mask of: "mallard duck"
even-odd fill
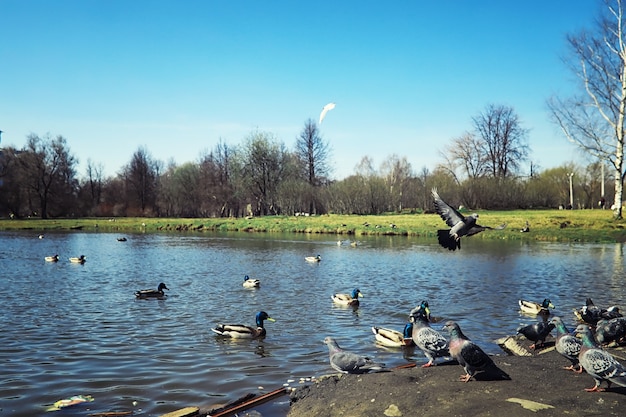
[[[385,346],[392,347],[396,347],[409,346],[413,345],[412,334],[413,323],[407,323],[404,328],[403,332],[385,328],[373,326],[371,329],[375,336],[376,341]]]
[[[71,263],[75,263],[84,264],[86,261],[86,257],[83,255],[78,256],[80,257],[70,257],[69,260]]]
[[[541,304],[532,301],[522,300],[518,300],[518,302],[520,309],[523,313],[534,315],[550,315],[549,307],[553,309],[556,307],[552,304],[551,299],[545,298]]]
[[[264,311],[259,311],[256,315],[256,328],[240,324],[219,324],[211,330],[221,336],[235,338],[246,338],[251,339],[265,337],[266,333],[266,329],[264,327],[264,320],[266,320],[274,322],[276,320],[272,318]]]
[[[148,289],[140,290],[135,292],[135,296],[138,298],[161,298],[166,297],[166,296],[163,290],[169,290],[169,288],[164,283],[160,283],[157,289]]]
[[[332,301],[338,304],[347,306],[351,306],[355,307],[359,305],[358,297],[364,297],[358,288],[355,288],[351,294],[346,294],[338,293],[331,295]]]
[[[127,238],[125,237],[119,237],[118,236],[117,241],[122,242],[126,242],[127,240]]]
[[[50,262],[58,262],[59,258],[59,256],[60,255],[56,254],[52,256],[47,256],[45,257],[45,261]]]
[[[260,280],[258,279],[252,279],[247,275],[245,275],[244,278],[243,283],[243,287],[248,288],[259,288],[260,286]]]
[[[305,257],[305,260],[308,262],[319,262],[321,261],[321,257],[319,254],[315,256],[311,256]]]

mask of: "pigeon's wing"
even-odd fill
[[[586,371],[597,380],[609,380],[621,386],[626,386],[626,371],[621,364],[608,353],[600,349],[589,349],[580,359],[580,361]]]
[[[502,224],[496,227],[484,226],[476,224],[471,228],[467,231],[466,236],[471,236],[486,230],[503,230],[508,225],[505,223]]]
[[[373,362],[370,358],[349,352],[342,351],[337,353],[336,353],[330,357],[330,363],[333,368],[341,372],[348,373],[359,373],[382,369],[383,365]]]
[[[434,356],[449,356],[448,346],[448,342],[440,333],[433,329],[429,327],[424,327],[417,332],[418,340],[414,341],[422,350],[426,350]]]
[[[466,341],[462,347],[460,353],[465,363],[466,371],[471,375],[480,370],[484,370],[491,366],[494,366],[493,360],[477,345],[470,341]]]
[[[449,227],[453,227],[460,222],[464,222],[465,217],[452,207],[445,202],[439,195],[436,189],[432,189],[432,194],[434,201],[435,207],[437,212],[440,216],[446,223]]]

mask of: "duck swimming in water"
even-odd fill
[[[358,307],[360,303],[358,299],[359,297],[363,297],[363,295],[358,288],[355,288],[351,294],[347,294],[337,293],[332,295],[331,297],[334,303],[341,305],[347,306]]]
[[[252,279],[247,275],[245,275],[244,278],[243,284],[242,284],[244,288],[259,288],[260,286],[260,280],[258,279]]]
[[[163,290],[169,290],[165,283],[160,283],[157,289],[148,289],[140,290],[135,292],[135,296],[142,299],[151,298],[162,298],[167,297]]]
[[[264,311],[259,311],[256,315],[256,327],[248,326],[240,324],[219,324],[211,330],[221,336],[233,338],[243,338],[252,339],[261,338],[266,336],[266,330],[264,327],[264,320],[266,320],[274,322],[276,320],[272,318]]]
[[[58,262],[59,258],[59,256],[60,255],[56,254],[52,256],[47,256],[45,257],[45,261],[50,262]]]

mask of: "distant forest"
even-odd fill
[[[84,175],[76,173],[77,161],[64,137],[30,135],[24,149],[2,148],[0,156],[0,217],[106,217],[129,216],[168,217],[225,217],[308,214],[372,214],[433,211],[430,189],[434,187],[452,204],[473,209],[573,208],[578,209],[598,208],[602,197],[603,170],[599,162],[583,167],[570,164],[540,171],[528,163],[527,131],[521,127],[513,108],[492,105],[474,119],[474,130],[452,140],[442,151],[441,161],[433,171],[423,168],[417,173],[404,156],[390,155],[376,168],[369,157],[363,157],[353,174],[342,180],[330,181],[329,146],[320,136],[316,122],[308,119],[296,140],[294,149],[289,149],[269,132],[251,132],[238,147],[219,142],[213,150],[200,156],[197,162],[167,165],[153,158],[146,147],[138,148],[116,176],[104,178],[102,165],[89,160]],[[614,179],[605,177],[606,191]],[[521,168],[529,166],[531,171],[523,173]],[[605,195],[606,201],[612,201],[612,195]]]

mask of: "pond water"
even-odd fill
[[[333,336],[344,349],[372,356],[391,367],[410,362],[426,362],[420,350],[393,350],[377,346],[370,328],[374,325],[402,330],[409,311],[423,299],[429,300],[432,315],[457,320],[466,334],[490,353],[502,353],[494,341],[535,320],[519,314],[516,301],[521,298],[539,301],[549,296],[570,328],[574,319],[572,312],[591,296],[598,305],[622,305],[625,293],[624,244],[569,244],[486,241],[479,238],[466,238],[462,250],[452,253],[439,247],[435,240],[401,237],[362,237],[359,246],[339,245],[335,236],[313,235],[221,234],[130,234],[126,242],[117,242],[118,235],[103,233],[48,233],[40,240],[35,232],[4,232],[0,234],[0,290],[2,294],[0,345],[0,415],[21,416],[42,415],[55,401],[75,395],[93,395],[94,402],[64,410],[62,415],[84,415],[88,412],[133,411],[135,415],[155,416],[187,406],[210,407],[228,402],[250,393],[266,393],[292,380],[331,373],[324,336]],[[254,324],[254,314],[263,309],[277,321],[266,323],[267,337],[263,340],[232,341],[219,338],[209,328],[220,322]],[[357,286],[364,296],[358,309],[336,307],[330,299],[334,292],[349,292]],[[170,289],[167,300],[135,300],[134,291],[154,287],[164,281]],[[289,397],[283,396],[256,409],[265,416],[286,416]],[[244,289],[241,284],[245,275],[262,280],[260,289]],[[70,263],[67,258],[84,254],[88,261],[83,265]],[[303,257],[320,254],[323,261],[314,264],[306,263]],[[59,263],[44,262],[44,256],[60,254]]]

